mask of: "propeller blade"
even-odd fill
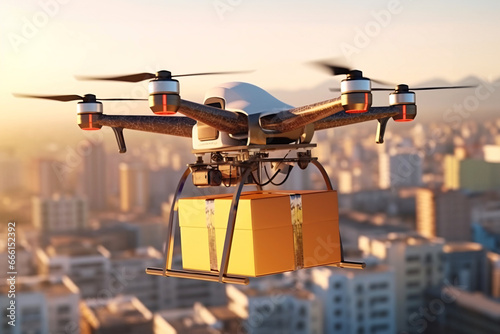
[[[412,90],[433,90],[450,89],[456,89],[469,88],[473,88],[478,86],[472,85],[466,85],[464,86],[445,86],[429,87],[411,88],[409,89]]]
[[[376,79],[370,78],[371,81],[377,83],[381,85],[392,86],[394,86],[394,83],[390,83],[390,82],[383,81]]]
[[[396,89],[392,88],[373,88],[370,90],[375,91],[393,91]]]
[[[33,98],[53,100],[57,101],[66,102],[73,101],[84,100],[84,97],[79,95],[36,95],[22,94],[14,93],[13,96],[21,98]],[[96,98],[96,100],[101,101],[146,101],[149,99],[137,98]]]
[[[65,102],[72,101],[83,100],[83,97],[79,95],[37,95],[21,94],[15,93],[13,94],[15,97],[24,98],[32,98],[45,99],[58,101]]]
[[[346,67],[334,65],[328,62],[324,61],[316,61],[310,63],[320,68],[324,71],[332,75],[343,75],[341,74],[347,75],[352,69]]]
[[[472,88],[476,87],[478,86],[470,85],[467,85],[463,86],[443,86],[429,87],[409,88],[410,91],[416,91],[433,90],[452,89]],[[396,89],[390,88],[372,88],[372,91],[393,91]]]
[[[396,89],[392,88],[371,88],[371,91],[393,91]],[[332,92],[339,92],[342,90],[339,88],[330,88],[328,89]]]
[[[232,71],[212,72],[208,72],[196,73],[184,74],[176,75],[172,75],[172,77],[183,77],[194,76],[213,75],[233,74],[250,73],[254,71],[252,70],[249,70],[245,71]]]
[[[75,76],[76,79],[81,80],[101,80],[111,81],[134,82],[138,82],[143,81],[148,79],[152,79],[156,77],[156,75],[152,73],[144,72],[142,73],[132,74],[128,75],[114,76],[94,77],[88,76]]]
[[[339,75],[346,75],[350,74],[353,70],[353,69],[347,67],[335,65],[327,61],[317,61],[311,63],[316,66],[321,68],[324,71],[334,76]],[[370,79],[371,81],[382,85],[394,86],[394,84],[389,82],[384,81],[371,78]]]
[[[115,76],[105,76],[101,77],[83,76],[75,76],[76,79],[81,80],[103,80],[110,81],[133,82],[138,82],[150,79],[154,79],[157,75],[153,73],[146,72],[140,73],[127,75]],[[213,75],[232,74],[253,72],[251,71],[225,71],[221,72],[206,72],[185,74],[175,75],[170,76],[172,77],[181,77],[194,76]]]
[[[96,100],[103,101],[148,101],[148,99],[138,98],[96,98]]]

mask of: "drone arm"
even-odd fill
[[[165,134],[183,137],[192,137],[192,128],[196,122],[188,117],[174,117],[152,116],[133,116],[111,115],[100,114],[95,121],[95,122],[103,126],[108,126],[114,128],[123,128],[142,131]]]
[[[283,133],[297,129],[343,110],[342,104],[340,98],[333,99],[300,107],[282,111],[275,114],[262,117],[260,121],[261,125],[264,129],[277,131]],[[235,134],[248,132],[248,120],[246,115],[224,110],[214,107],[200,104],[185,100],[181,100],[181,104],[178,111],[186,116],[215,128],[220,131]]]
[[[333,99],[300,107],[282,111],[276,114],[262,117],[260,121],[263,128],[270,130],[273,130],[281,132],[287,132],[304,126],[311,123],[320,121],[329,116],[340,112],[344,110],[340,98]]]
[[[399,115],[400,113],[401,106],[391,106],[387,107],[371,107],[367,112],[363,113],[350,113],[342,112],[329,116],[318,121],[314,122],[315,130],[319,130],[342,126],[368,121],[381,119],[388,118]]]
[[[178,111],[184,115],[208,125],[220,131],[235,134],[248,132],[248,123],[247,116],[242,114],[237,113],[206,105],[200,104],[185,100],[181,100],[181,104]]]

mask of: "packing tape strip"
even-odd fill
[[[218,266],[216,244],[216,236],[214,224],[215,210],[215,203],[213,199],[205,200],[205,212],[206,222],[208,233],[209,251],[210,265],[210,269],[214,271],[218,271]]]
[[[291,216],[293,231],[294,245],[295,269],[302,269],[304,266],[303,241],[303,234],[302,227],[303,221],[302,200],[300,194],[289,194],[290,200]]]

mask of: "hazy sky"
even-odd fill
[[[61,124],[78,131],[75,122],[75,104],[12,98],[11,92],[50,94],[94,93],[100,97],[147,96],[145,84],[75,81],[73,74],[98,75],[119,74],[166,69],[176,73],[207,71],[257,69],[253,74],[212,77],[186,78],[181,80],[181,97],[201,102],[205,89],[224,81],[248,81],[269,90],[310,88],[329,79],[326,75],[303,64],[308,60],[338,58],[348,65],[363,69],[366,75],[398,82],[416,83],[437,77],[453,82],[472,74],[484,79],[500,77],[500,67],[496,64],[500,58],[500,2],[492,0],[460,1],[405,0],[395,1],[331,1],[198,0],[192,1],[155,0],[136,1],[127,0],[1,0],[0,5],[0,102],[0,131],[3,135],[31,131],[36,126],[54,132]],[[146,103],[121,106],[115,103],[105,105],[105,112],[126,112],[151,114]]]

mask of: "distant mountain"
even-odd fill
[[[417,118],[422,122],[445,120],[468,119],[472,117],[479,120],[482,120],[500,116],[500,78],[490,82],[485,81],[475,76],[468,76],[456,82],[450,82],[440,79],[435,79],[422,82],[409,87],[426,87],[441,86],[464,85],[477,85],[477,88],[458,89],[452,90],[422,91],[416,91],[416,98],[418,109],[418,113]],[[340,87],[340,81],[335,79],[330,79],[312,87],[301,90],[270,90],[270,93],[284,102],[297,106],[324,100],[339,96],[339,93],[329,91],[329,88]],[[374,92],[374,105],[388,105],[388,93],[384,92]]]
[[[477,85],[477,88],[472,88],[449,90],[425,91],[417,92],[417,103],[419,115],[417,117],[425,121],[435,121],[441,119],[445,120],[450,119],[456,119],[459,117],[463,119],[475,119],[482,120],[500,116],[500,79],[489,82],[485,81],[473,76],[470,76],[458,81],[451,83],[440,80],[433,80],[422,83],[414,87],[430,86],[453,85]]]

